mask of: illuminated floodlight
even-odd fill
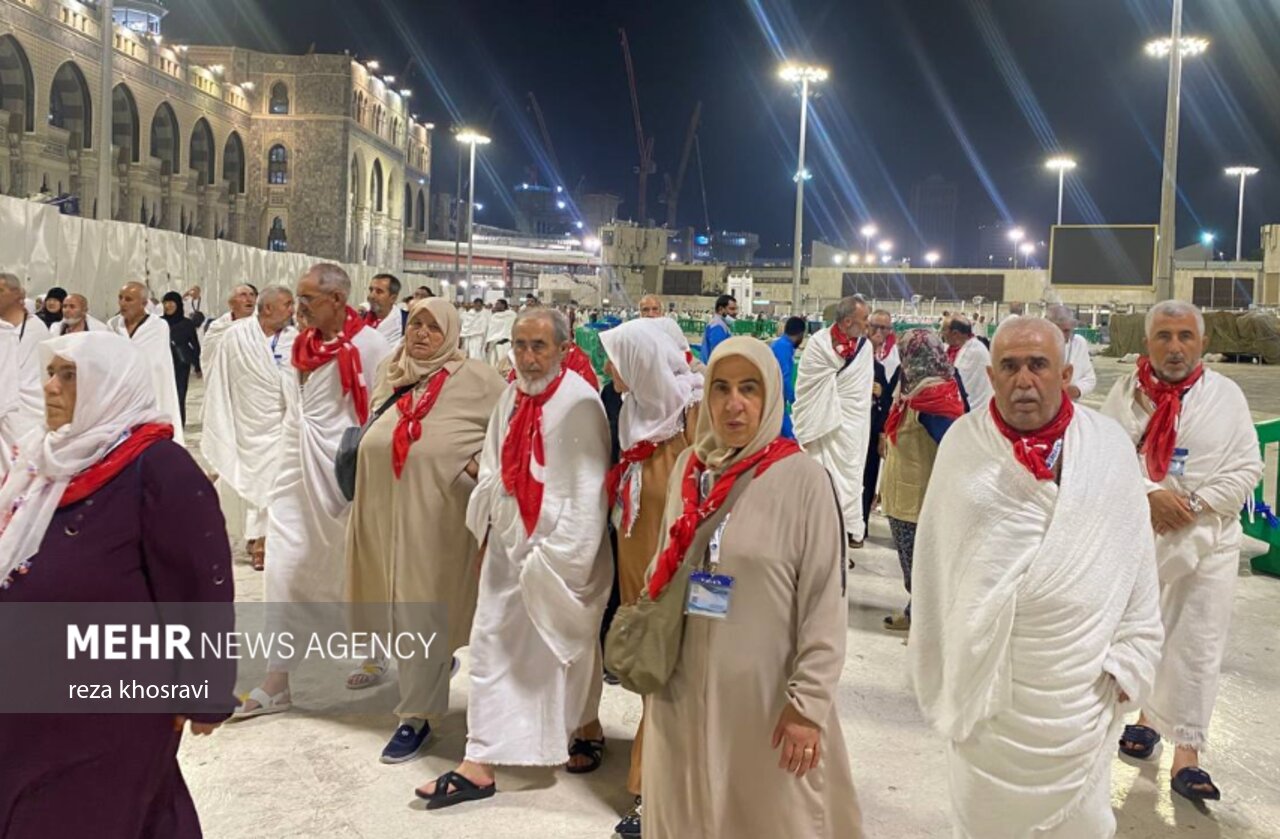
[[[1023,255],[1028,257],[1035,252],[1036,248],[1035,244],[1031,242],[1025,242],[1020,246],[1020,250]]]
[[[1020,242],[1025,238],[1025,231],[1020,227],[1011,229],[1008,233],[1008,239],[1014,243],[1015,245]]]
[[[925,261],[932,267],[934,267],[941,257],[937,251],[931,251],[925,254]]]
[[[409,89],[400,89],[399,92],[400,96],[406,99],[412,97],[412,91]]]
[[[678,255],[675,251],[668,254],[668,261],[678,261]]]
[[[366,63],[366,67],[370,70],[377,71],[380,67],[380,63],[376,60],[371,60]]]
[[[850,253],[848,256],[848,265],[858,265],[860,261],[860,256],[856,253]]]
[[[557,209],[563,210],[566,209],[567,205],[563,200],[558,200],[556,204]]]
[[[842,253],[837,253],[832,256],[833,264],[840,265],[844,263],[845,259],[845,255]]]
[[[601,245],[600,239],[593,237],[586,237],[583,241],[583,247],[589,251],[596,251],[600,249]]]
[[[1183,58],[1199,56],[1206,52],[1210,42],[1206,37],[1181,37],[1181,54]],[[1173,38],[1162,38],[1149,41],[1145,47],[1146,55],[1157,58],[1165,58],[1172,52]]]
[[[584,228],[584,222],[580,220],[579,220],[575,222],[575,227],[580,230]]]
[[[1064,172],[1074,170],[1077,166],[1076,161],[1069,157],[1059,156],[1048,159],[1045,164],[1046,168],[1055,171]]]
[[[456,140],[461,143],[469,145],[486,145],[492,142],[490,138],[473,130],[465,129],[456,134]],[[525,185],[526,190],[528,185]]]
[[[818,66],[787,63],[781,67],[778,74],[782,80],[794,83],[807,82],[811,83],[827,81],[829,74],[826,69]]]
[[[1201,233],[1200,239],[1203,246],[1212,249],[1213,244],[1216,239],[1216,234],[1207,231]]]
[[[877,245],[878,250],[885,254],[889,253],[893,248],[893,242],[890,240],[882,240]]]
[[[1250,177],[1259,173],[1259,168],[1250,166],[1234,166],[1225,169],[1225,174],[1234,177]]]
[[[799,170],[793,177],[793,182],[798,182],[801,180],[807,181],[812,180],[812,173],[807,168]]]
[[[864,239],[868,239],[877,235],[879,231],[875,224],[867,224],[862,227],[859,232]]]

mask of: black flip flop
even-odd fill
[[[1171,790],[1193,802],[1200,802],[1208,800],[1218,801],[1221,797],[1221,792],[1213,783],[1209,773],[1198,767],[1183,767],[1171,780]],[[1195,785],[1208,785],[1210,790],[1196,789]]]
[[[481,787],[457,772],[449,771],[436,778],[436,791],[429,795],[415,788],[415,796],[427,801],[426,809],[430,810],[441,809],[462,803],[490,798],[496,793],[496,783]]]
[[[1161,739],[1160,735],[1153,729],[1147,726],[1139,725],[1125,725],[1119,744],[1120,753],[1139,760],[1145,760],[1150,758]]]
[[[571,764],[566,766],[567,772],[571,774],[585,774],[596,771],[602,765],[602,756],[605,745],[605,739],[588,739],[574,738],[569,749],[570,757],[580,756],[587,757],[590,762],[586,765],[576,767]]]

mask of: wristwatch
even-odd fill
[[[1198,515],[1205,510],[1205,504],[1193,491],[1187,498],[1188,506],[1192,512]]]

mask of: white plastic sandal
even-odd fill
[[[254,687],[233,713],[232,720],[242,720],[264,715],[280,713],[288,710],[291,706],[290,695],[287,689],[273,696],[268,694],[261,687]],[[258,707],[246,711],[245,706],[249,700],[257,702]]]
[[[360,690],[372,687],[380,683],[384,678],[388,669],[388,661],[379,659],[366,659],[361,665],[351,671],[346,680],[346,688],[352,690]]]

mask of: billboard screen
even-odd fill
[[[1052,229],[1050,251],[1050,281],[1052,285],[1146,287],[1153,286],[1156,255],[1157,226],[1122,225],[1118,226],[1056,226]]]

